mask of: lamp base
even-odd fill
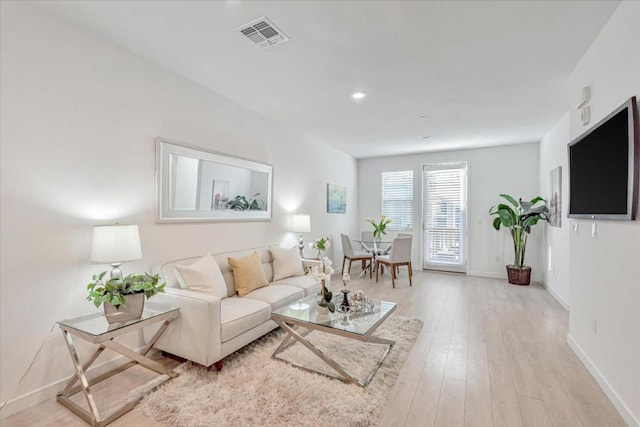
[[[121,263],[113,263],[109,265],[113,266],[112,267],[112,269],[110,273],[110,276],[113,280],[114,278],[122,280],[123,276],[122,272],[120,268]]]
[[[304,247],[304,243],[302,235],[302,233],[300,233],[299,236],[299,243],[298,245],[300,253],[300,257],[303,258],[304,258],[303,251]]]

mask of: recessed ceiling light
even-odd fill
[[[355,92],[351,95],[353,99],[362,99],[366,97],[367,95],[367,93],[365,92]]]
[[[425,119],[428,117],[425,115],[421,115],[417,117],[420,119]]]
[[[430,136],[423,136],[422,139],[426,139],[430,138]]]

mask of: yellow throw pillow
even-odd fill
[[[256,289],[266,286],[268,282],[262,269],[260,259],[258,254],[255,251],[254,253],[239,259],[229,257],[227,261],[233,272],[235,288],[241,298],[242,297],[247,294]]]

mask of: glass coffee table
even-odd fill
[[[333,369],[338,374],[338,378],[349,383],[355,383],[364,387],[370,382],[388,354],[395,341],[374,336],[373,334],[376,330],[396,309],[396,304],[392,302],[370,300],[371,304],[370,309],[365,312],[342,313],[337,311],[333,313],[319,313],[317,302],[319,297],[315,295],[310,295],[288,306],[272,312],[271,319],[279,325],[287,334],[282,342],[272,355],[273,358],[284,361],[300,368],[325,375],[324,372],[295,363],[277,356],[288,347],[297,342],[303,345]],[[386,350],[366,379],[361,380],[351,374],[336,361],[329,357],[321,350],[307,339],[306,335],[312,331],[319,331],[325,333],[344,337],[362,342],[386,345]],[[306,331],[298,332],[299,327]]]

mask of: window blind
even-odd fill
[[[386,227],[391,230],[408,230],[413,228],[413,170],[408,170],[404,171],[382,172],[382,213],[393,221]]]
[[[425,264],[435,263],[440,264],[452,264],[461,265],[465,263],[463,247],[464,243],[465,219],[464,221],[466,164],[436,164],[424,166],[425,216],[425,232],[424,247]]]

